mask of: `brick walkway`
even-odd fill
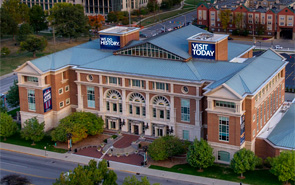
[[[113,146],[116,148],[125,148],[129,146],[130,146],[133,141],[137,141],[139,138],[139,136],[126,134],[122,134],[123,136],[124,137],[119,140],[115,142]]]
[[[106,155],[105,154],[104,159],[114,161],[130,164],[134,165],[141,166],[141,162],[143,161],[143,156],[142,156],[138,154],[132,154],[127,157],[125,156],[118,157],[114,156],[109,157],[111,156]],[[88,148],[81,150],[75,153],[75,154],[80,155],[92,157],[96,158],[100,158],[102,155],[102,153],[97,151],[97,148]]]

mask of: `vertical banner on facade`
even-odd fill
[[[52,100],[51,91],[51,87],[48,88],[43,90],[43,94],[44,108],[44,113],[52,109]]]
[[[215,44],[199,43],[192,42],[191,45],[191,49],[192,57],[195,58],[210,59],[215,60]]]
[[[120,49],[120,36],[106,35],[100,35],[100,45],[101,49],[106,49],[115,50]]]
[[[240,145],[242,145],[244,143],[245,139],[245,112],[241,117],[241,121],[240,136]]]

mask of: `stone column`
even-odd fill
[[[127,132],[128,132],[128,120],[126,118],[125,123],[126,124],[122,126],[122,131]],[[122,121],[124,120],[123,118]]]
[[[120,124],[119,121],[121,120],[117,119],[116,122],[116,129],[114,130],[120,130],[119,125]]]
[[[143,124],[141,123],[137,126],[139,126],[139,133],[138,131],[139,135],[143,133],[142,131],[143,129]]]
[[[111,120],[108,120],[108,124],[107,122],[108,126],[109,127],[107,128],[112,129],[111,122]]]
[[[78,93],[78,106],[77,111],[83,111],[83,98],[82,93],[81,84],[78,83],[77,85]]]
[[[131,133],[134,133],[134,123],[131,122],[130,125],[131,123]]]
[[[149,101],[150,98],[149,93],[146,93],[146,99],[145,103],[146,107],[146,117],[149,121],[150,119],[150,105],[149,107],[150,103],[150,99]]]
[[[155,137],[158,137],[158,128],[159,127],[155,126]]]

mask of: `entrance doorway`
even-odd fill
[[[157,129],[158,135],[159,137],[163,136],[163,129],[159,128]]]
[[[111,121],[111,129],[116,129],[116,121]]]
[[[134,125],[134,134],[138,135],[139,133],[139,129],[138,125]]]
[[[293,29],[291,28],[281,28],[280,34],[280,38],[283,39],[292,39]]]

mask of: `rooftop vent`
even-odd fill
[[[211,33],[201,33],[199,34],[194,37],[195,39],[206,40],[213,37],[213,34]]]

